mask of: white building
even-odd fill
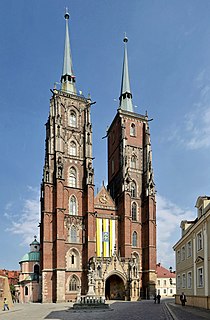
[[[173,247],[176,253],[176,262],[177,284],[177,290],[176,303],[180,303],[179,296],[183,291],[187,297],[187,305],[190,305],[210,309],[210,196],[199,196],[195,206],[197,209],[197,218],[193,221],[181,221],[182,237]]]
[[[156,293],[161,295],[161,297],[171,297],[175,295],[176,293],[176,277],[175,272],[172,272],[172,269],[169,270],[165,268],[159,263],[158,263],[156,267],[157,276],[156,289]]]

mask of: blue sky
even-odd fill
[[[123,54],[123,37],[125,31],[129,39],[128,52],[131,89],[136,112],[144,114],[147,109],[150,118],[154,119],[150,124],[155,180],[157,192],[157,228],[158,260],[167,268],[174,265],[174,255],[172,247],[180,236],[180,222],[184,219],[192,219],[196,218],[195,202],[199,195],[209,195],[210,169],[210,23],[210,2],[206,0],[131,0],[100,0],[61,0],[11,1],[0,1],[0,17],[1,21],[0,36],[1,49],[0,54],[0,106],[1,110],[0,133],[1,152],[0,157],[0,209],[1,213],[0,230],[0,268],[19,269],[18,261],[29,249],[29,244],[38,233],[39,213],[39,194],[44,158],[45,126],[49,110],[49,101],[54,83],[59,82],[62,70],[65,26],[63,15],[66,5],[70,13],[70,36],[74,70],[76,75],[77,89],[82,90],[84,95],[91,94],[92,100],[97,102],[92,108],[93,136],[93,147],[96,189],[100,187],[103,180],[107,181],[106,140],[102,138],[116,113],[120,88]]]

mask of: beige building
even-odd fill
[[[187,305],[195,306],[210,309],[210,196],[199,196],[195,206],[197,209],[197,218],[193,221],[182,221],[181,223],[182,235],[180,240],[175,244],[173,248],[176,254],[177,293],[176,298],[176,303],[180,303],[179,296],[183,291],[187,297]]]
[[[165,268],[159,263],[158,263],[156,267],[157,276],[156,287],[156,294],[160,294],[162,298],[163,297],[171,297],[175,295],[176,293],[176,277],[175,272],[172,272],[172,268],[169,268],[169,270]]]

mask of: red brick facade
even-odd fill
[[[87,294],[91,284],[96,295],[129,300],[138,300],[140,296],[145,297],[151,296],[155,293],[156,270],[156,207],[151,154],[151,146],[147,115],[141,115],[119,108],[107,134],[108,142],[108,183],[107,190],[104,185],[94,199],[94,171],[92,163],[92,127],[90,115],[91,100],[77,94],[74,85],[75,77],[64,73],[62,77],[72,91],[67,93],[64,84],[61,90],[54,89],[50,104],[49,116],[46,126],[45,162],[41,190],[41,210],[40,243],[42,282],[42,302],[57,302],[75,300],[77,296]],[[66,23],[70,15],[66,14]],[[130,92],[124,95],[131,97]]]

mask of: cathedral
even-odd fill
[[[49,116],[46,125],[45,158],[41,188],[40,258],[42,302],[46,303],[55,302],[74,301],[78,296],[87,295],[90,282],[95,296],[104,297],[108,300],[113,299],[136,301],[142,298],[150,298],[155,293],[156,271],[156,211],[155,188],[152,164],[152,156],[148,117],[147,113],[143,115],[134,112],[129,77],[127,46],[128,38],[124,37],[124,56],[122,72],[122,81],[118,108],[115,116],[107,131],[108,155],[108,186],[103,183],[99,192],[95,194],[92,142],[91,106],[94,102],[78,93],[76,87],[76,78],[73,71],[69,32],[69,14],[65,12],[65,42],[62,74],[60,88],[53,88],[50,103]],[[97,162],[97,153],[95,156]]]

